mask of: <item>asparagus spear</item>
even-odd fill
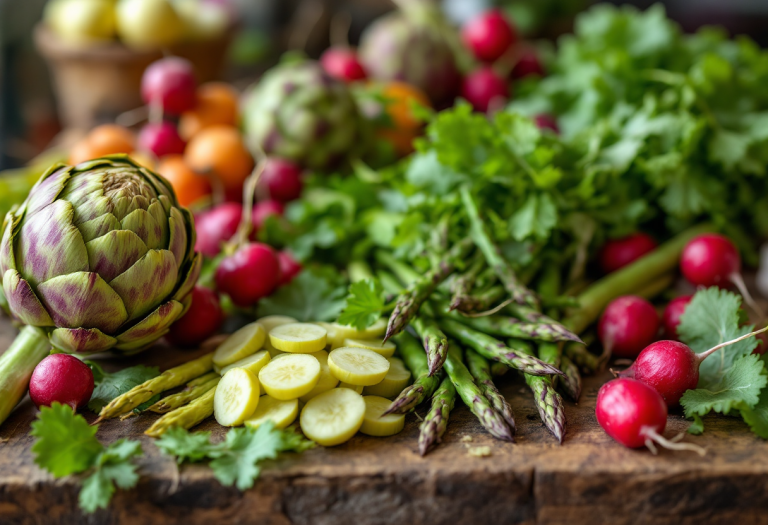
[[[507,316],[466,317],[456,313],[445,314],[455,320],[461,322],[474,329],[489,335],[527,339],[532,339],[549,342],[568,341],[582,342],[578,337],[568,331],[562,329],[562,325],[555,323],[530,322]],[[444,311],[441,306],[440,312]]]
[[[543,325],[542,329],[557,334],[557,340],[574,341],[581,341],[580,338],[563,324],[541,313],[537,310],[531,307],[523,305],[509,305],[507,308],[512,311],[515,316],[533,325]]]
[[[566,423],[562,399],[555,389],[552,382],[551,378],[524,374],[525,381],[532,391],[534,395],[534,400],[542,420],[545,425],[555,437],[561,445],[565,434]],[[544,343],[540,346],[551,344],[552,343]]]
[[[187,405],[176,409],[166,414],[157,420],[150,428],[145,431],[145,434],[152,437],[159,437],[170,428],[177,427],[188,429],[195,426],[214,413],[214,396],[217,388],[212,388],[198,398]]]
[[[455,244],[442,260],[419,280],[411,284],[405,292],[401,294],[390,317],[384,340],[385,341],[401,332],[418,312],[421,306],[434,292],[438,285],[446,279],[455,269],[472,246],[471,239],[467,238]]]
[[[484,291],[472,295],[468,295],[460,299],[459,303],[455,306],[455,310],[467,314],[482,312],[489,310],[496,304],[498,304],[505,295],[505,290],[500,286],[494,286]]]
[[[220,375],[214,371],[207,373],[202,375],[188,382],[186,385],[187,388],[192,388],[206,383],[213,379],[221,377]]]
[[[564,355],[561,358],[561,370],[565,373],[565,377],[561,377],[561,385],[568,395],[576,402],[579,400],[582,388],[581,377],[578,367],[574,364],[568,356]]]
[[[451,283],[450,289],[452,296],[450,303],[449,310],[453,310],[458,308],[471,300],[471,292],[476,281],[478,275],[483,268],[484,260],[480,257],[475,257],[467,271],[457,276]]]
[[[440,377],[436,375],[430,375],[427,357],[418,340],[407,332],[403,332],[397,338],[398,351],[404,362],[415,378],[414,383],[404,389],[392,403],[384,414],[404,414],[411,411],[425,400],[430,398],[440,384]]]
[[[438,325],[433,319],[423,316],[416,316],[411,322],[412,327],[420,337],[427,356],[428,368],[429,376],[432,376],[442,368],[446,358],[448,350],[448,343],[447,338]]]
[[[163,414],[185,405],[201,396],[210,390],[215,388],[221,379],[217,374],[217,377],[212,378],[207,382],[200,384],[192,385],[191,381],[184,390],[176,394],[168,396],[160,400],[148,408],[150,411]]]
[[[502,363],[498,362],[494,362],[490,364],[491,375],[494,377],[500,377],[504,375],[509,371],[509,367]]]
[[[538,300],[534,293],[520,283],[510,265],[504,259],[499,249],[492,240],[490,234],[480,216],[477,205],[468,186],[462,186],[460,191],[464,208],[469,219],[471,236],[478,248],[483,254],[488,264],[495,272],[509,294],[516,303],[529,305],[533,307],[538,307]]]
[[[589,373],[594,373],[602,370],[607,363],[610,356],[610,352],[604,352],[599,356],[589,352],[586,346],[582,344],[570,343],[565,346],[564,353],[573,363],[583,370]]]
[[[562,376],[562,372],[555,367],[545,363],[536,358],[521,351],[517,348],[511,349],[504,343],[494,338],[451,319],[440,320],[440,325],[447,334],[457,339],[488,359],[495,360],[532,375],[545,375],[558,374]]]
[[[443,435],[447,428],[450,413],[454,406],[456,395],[456,390],[450,378],[446,377],[440,384],[432,399],[431,409],[424,419],[420,427],[420,433],[418,441],[419,451],[422,456],[426,455],[428,451],[440,443]]]
[[[179,386],[212,370],[213,366],[213,352],[212,352],[177,367],[167,370],[158,376],[139,385],[114,399],[110,403],[103,407],[96,422],[106,419],[113,418],[130,411],[147,401],[155,395]]]
[[[599,280],[578,296],[579,308],[568,316],[563,324],[576,333],[580,333],[593,323],[608,303],[617,297],[632,293],[652,283],[676,267],[683,249],[691,239],[700,234],[711,230],[711,225],[701,225],[686,230],[639,259]]]
[[[470,372],[462,361],[461,351],[456,345],[452,345],[449,350],[448,356],[445,363],[445,369],[459,395],[470,410],[478,419],[483,426],[493,437],[505,441],[514,442],[512,432],[507,422],[493,407],[480,389],[475,383]]]
[[[491,369],[488,361],[483,357],[477,353],[471,350],[465,350],[465,356],[466,364],[477,385],[496,411],[502,416],[509,426],[510,430],[514,433],[516,428],[513,411],[510,405],[494,384],[492,378]]]

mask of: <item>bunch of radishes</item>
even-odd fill
[[[462,86],[462,95],[477,111],[486,112],[501,108],[511,96],[511,81],[531,75],[543,76],[544,70],[534,48],[520,39],[513,23],[499,10],[491,10],[481,14],[468,22],[462,29],[462,40],[465,46],[480,63],[477,67],[465,76]],[[541,115],[536,118],[537,126],[558,131],[555,119],[548,115]]]
[[[618,357],[637,358],[630,367],[618,374],[619,378],[604,385],[599,391],[596,408],[598,422],[611,437],[628,447],[635,448],[645,445],[655,451],[654,442],[669,448],[691,448],[690,445],[669,442],[661,436],[666,425],[667,407],[677,407],[686,390],[695,389],[699,380],[699,368],[702,361],[724,346],[734,343],[755,333],[722,344],[698,354],[681,342],[675,340],[680,319],[692,297],[688,295],[673,299],[666,307],[660,319],[653,305],[639,296],[624,296],[616,299],[607,306],[599,322],[598,335],[605,348]],[[744,286],[740,271],[741,262],[738,251],[731,241],[721,235],[705,234],[692,239],[683,250],[680,262],[681,273],[694,286],[722,286],[733,284],[738,287],[749,304],[756,306]],[[636,234],[629,237],[607,243],[600,255],[601,265],[606,272],[614,271],[632,262],[655,248],[654,240],[643,234]],[[668,339],[656,341],[660,328]]]

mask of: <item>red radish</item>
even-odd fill
[[[557,134],[561,133],[560,132],[556,119],[552,115],[546,114],[539,114],[534,117],[534,121],[538,128],[543,129],[548,129],[552,131]]]
[[[291,282],[303,269],[302,265],[293,258],[288,252],[280,251],[278,255],[281,271],[281,277],[279,285],[282,286]]]
[[[619,378],[604,384],[599,390],[596,403],[596,411],[597,421],[609,436],[626,447],[631,448],[647,447],[655,454],[657,444],[669,449],[684,450],[692,450],[704,456],[705,451],[700,447],[690,444],[673,442],[662,437],[667,421],[667,407],[661,396],[651,387],[639,381],[628,378]]]
[[[353,49],[346,47],[330,47],[320,56],[320,63],[322,67],[329,75],[345,82],[353,82],[366,79],[367,74],[356,53]]]
[[[757,305],[746,286],[741,274],[741,262],[740,255],[735,245],[726,237],[716,234],[703,234],[690,241],[683,250],[680,263],[681,271],[686,279],[694,285],[707,287],[716,286],[735,285],[747,303],[758,315],[762,320],[765,316],[761,308]]]
[[[284,204],[275,200],[266,200],[257,203],[253,208],[252,217],[252,221],[254,232],[260,231],[267,217],[274,215],[278,216],[282,216],[285,210]]]
[[[222,292],[227,294],[238,307],[252,307],[258,300],[271,294],[280,282],[280,262],[274,250],[270,247],[261,243],[250,243],[242,246],[232,255],[223,259],[216,270],[215,279],[218,289]]]
[[[186,144],[177,131],[176,126],[169,122],[165,121],[158,123],[147,123],[141,130],[138,136],[138,149],[151,152],[159,158],[166,155],[177,154],[183,154]]]
[[[509,88],[506,80],[497,74],[489,66],[481,66],[480,68],[468,74],[464,79],[462,86],[462,95],[478,112],[486,112],[490,109],[497,108],[504,104],[509,96]]]
[[[197,234],[197,238],[195,247],[197,251],[208,257],[214,257],[220,253],[222,244],[232,238],[238,228],[242,215],[242,205],[235,203],[224,203],[200,214],[195,217],[195,226]]]
[[[492,62],[498,59],[517,41],[516,30],[503,14],[497,10],[490,10],[469,21],[462,30],[462,38],[465,44],[479,61]]]
[[[94,390],[94,377],[90,368],[78,358],[67,354],[54,354],[46,357],[35,368],[31,377],[29,387],[30,398],[37,407],[48,406],[55,402],[68,405],[75,411],[88,403]]]
[[[192,292],[190,309],[171,326],[167,338],[172,344],[184,347],[197,346],[217,332],[223,321],[223,314],[218,296],[213,290],[202,286],[195,286]]]
[[[672,339],[678,339],[677,328],[680,322],[680,316],[684,313],[685,309],[692,299],[692,294],[675,298],[668,303],[662,315],[662,324],[664,328],[665,337]]]
[[[606,350],[619,357],[631,358],[637,356],[641,350],[655,340],[659,327],[659,318],[652,304],[638,296],[629,295],[620,297],[612,301],[605,309],[599,321],[598,328],[598,337]]]
[[[275,157],[269,157],[266,162],[258,184],[263,188],[270,198],[282,202],[289,202],[299,198],[303,189],[302,170],[300,166],[291,161]]]
[[[657,244],[653,238],[646,234],[641,232],[636,232],[625,237],[617,239],[610,239],[603,246],[599,255],[599,259],[602,270],[607,273],[615,271],[633,262],[656,248]]]
[[[185,59],[177,57],[168,57],[159,60],[149,65],[144,72],[141,85],[142,98],[147,104],[160,106],[166,114],[178,115],[193,108],[196,102],[196,82],[192,63]]]
[[[766,331],[767,327],[759,330],[720,344],[704,352],[697,354],[686,345],[680,342],[665,340],[654,343],[645,348],[639,355],[631,367],[619,373],[619,376],[633,378],[651,386],[663,397],[669,406],[677,406],[682,396],[687,390],[696,388],[699,380],[699,368],[702,361],[718,350],[724,347]]]
[[[521,53],[517,62],[511,72],[512,78],[518,80],[531,75],[544,76],[545,72],[543,67],[536,52],[533,48],[526,48]]]

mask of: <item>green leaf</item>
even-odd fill
[[[760,392],[768,383],[768,378],[764,373],[764,364],[758,355],[751,354],[738,358],[725,374],[720,382],[707,388],[698,388],[694,390],[688,390],[681,399],[681,404],[684,408],[686,416],[690,417],[695,414],[702,416],[712,411],[727,414],[734,408],[747,407],[754,407],[759,401]]]
[[[71,407],[55,403],[50,407],[41,407],[37,420],[32,423],[31,435],[37,437],[31,449],[35,457],[34,460],[37,465],[47,470],[56,477],[60,477],[84,471],[91,467],[103,447],[95,437],[98,427],[89,425],[83,417],[74,413]]]
[[[158,448],[166,454],[175,457],[178,463],[186,461],[195,462],[200,461],[208,457],[211,451],[214,447],[210,442],[211,432],[190,432],[180,427],[172,427],[163,434],[155,443]]]
[[[752,407],[746,406],[740,408],[741,414],[744,420],[755,434],[764,439],[768,439],[768,390],[764,390],[761,394],[759,402]]]
[[[340,324],[352,326],[360,330],[362,330],[370,326],[379,319],[385,306],[384,291],[382,286],[378,279],[366,279],[350,285],[346,305],[338,320]]]
[[[138,481],[137,466],[132,462],[132,458],[142,455],[141,444],[137,441],[121,439],[108,446],[95,460],[96,469],[89,477],[84,480],[79,496],[79,506],[87,512],[93,512],[99,508],[106,508],[117,487],[126,490],[134,487]]]
[[[142,365],[138,365],[132,367],[126,368],[114,373],[107,373],[99,384],[94,390],[92,397],[88,404],[88,408],[95,413],[99,413],[104,406],[114,399],[142,383],[159,375],[159,369],[156,367],[149,367]]]
[[[290,283],[280,288],[270,296],[261,300],[258,305],[257,316],[261,317],[269,315],[284,315],[293,317],[302,322],[319,321],[335,321],[345,306],[345,287],[341,284],[339,276],[330,271],[326,271],[316,268],[306,268]]]
[[[701,353],[723,342],[734,339],[753,331],[753,326],[740,326],[741,297],[726,290],[722,290],[717,287],[712,287],[697,292],[685,310],[677,330],[681,340],[692,348],[694,352]],[[752,337],[719,350],[703,361],[700,367],[699,388],[717,384],[739,358],[750,353],[758,346],[757,338]]]
[[[687,432],[693,435],[699,435],[703,433],[704,429],[704,424],[702,418],[698,415],[693,413],[693,423],[688,427]]]
[[[555,205],[550,196],[546,194],[537,195],[533,194],[528,198],[523,206],[510,218],[509,227],[510,233],[516,241],[522,241],[531,238],[538,240],[547,240],[551,231],[557,225],[557,210]]]

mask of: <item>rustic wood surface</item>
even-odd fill
[[[220,485],[205,466],[184,466],[179,469],[141,434],[154,421],[154,415],[103,423],[98,435],[105,443],[121,437],[141,438],[144,446],[140,482],[134,490],[116,493],[109,508],[88,516],[77,511],[78,484],[71,478],[56,480],[33,464],[29,426],[37,411],[26,398],[0,430],[0,524],[158,523],[191,525],[216,523],[312,524],[535,524],[737,524],[768,523],[768,443],[754,437],[740,420],[723,417],[706,418],[706,434],[685,439],[709,449],[704,459],[693,453],[662,451],[656,458],[646,451],[630,451],[613,442],[598,426],[593,413],[597,390],[609,375],[587,379],[580,405],[567,403],[568,430],[564,446],[558,446],[541,423],[529,394],[519,380],[503,379],[502,388],[514,407],[518,423],[517,444],[504,444],[490,438],[464,406],[456,407],[443,444],[424,459],[417,454],[418,419],[411,414],[403,432],[392,438],[355,437],[345,445],[288,456],[268,465],[254,489],[244,493]],[[189,353],[158,347],[138,358],[120,362],[121,366],[143,363],[172,366],[190,357]],[[6,349],[15,333],[5,319],[0,320],[0,349]],[[683,431],[688,424],[679,414],[670,416],[667,435]],[[468,456],[468,447],[490,445],[493,456],[482,458]],[[224,431],[211,420],[197,428],[213,430],[219,437]],[[461,441],[468,434],[472,443]]]

